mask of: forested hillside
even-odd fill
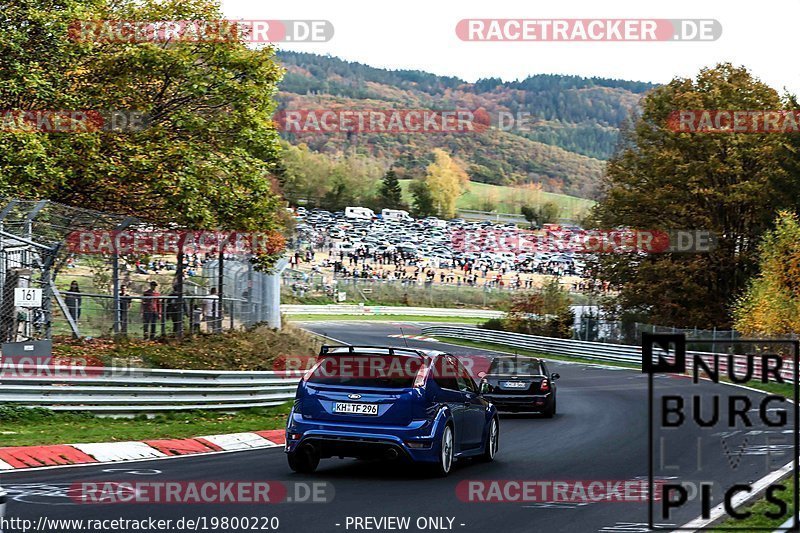
[[[520,81],[504,82],[499,79],[482,79],[475,83],[419,71],[391,71],[320,55],[281,51],[278,55],[287,71],[280,87],[279,101],[283,109],[310,109],[348,108],[363,109],[465,109],[485,111],[495,124],[499,116],[525,116],[522,126],[503,130],[494,127],[485,133],[409,134],[346,134],[308,133],[283,135],[292,143],[306,143],[312,150],[333,155],[349,149],[376,158],[387,165],[393,165],[406,177],[418,176],[430,162],[432,148],[442,148],[463,161],[472,181],[502,185],[541,183],[545,190],[587,197],[595,196],[604,161],[614,152],[620,127],[645,92],[655,86],[647,83],[575,76],[537,75]]]

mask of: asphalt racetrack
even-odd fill
[[[423,472],[400,463],[324,459],[316,473],[307,477],[290,472],[282,448],[196,456],[173,459],[2,473],[0,482],[9,492],[8,516],[30,520],[40,526],[40,516],[47,519],[45,532],[78,530],[51,521],[63,519],[155,518],[174,521],[163,530],[325,532],[363,531],[562,532],[631,532],[647,530],[648,508],[647,502],[575,501],[556,503],[530,501],[490,502],[461,501],[456,489],[460,482],[475,480],[646,480],[648,475],[648,423],[647,376],[637,370],[615,369],[584,364],[551,362],[549,369],[562,375],[558,383],[558,414],[551,420],[535,415],[508,414],[501,417],[500,450],[494,463],[464,461],[446,478],[430,478]],[[707,481],[726,488],[738,482],[752,483],[791,461],[790,429],[767,427],[757,415],[762,394],[711,383],[692,384],[690,379],[661,375],[655,379],[657,391],[709,399],[716,394],[743,394],[752,399],[752,427],[702,429],[689,420],[678,430],[655,432],[658,480]],[[330,497],[328,503],[286,502],[271,504],[79,504],[69,497],[76,483],[142,481],[278,481],[287,487],[288,497],[296,499],[314,482]],[[404,345],[397,323],[340,322],[308,323],[304,327],[346,343],[374,345]],[[660,517],[660,502],[656,502],[656,522],[667,528],[681,526],[700,515],[700,501],[696,498],[672,512],[668,519]],[[491,352],[423,340],[407,339],[409,346],[441,349],[460,356],[481,355],[491,357]],[[256,523],[220,524],[220,517],[258,517]],[[175,524],[176,519],[206,519],[192,528]],[[403,323],[405,335],[420,335],[419,325]],[[721,490],[713,490],[712,507],[722,501]],[[387,517],[408,517],[409,523],[388,521]],[[768,413],[781,406],[771,405]]]

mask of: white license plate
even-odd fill
[[[523,382],[504,382],[503,385],[507,388],[526,388],[527,384]]]
[[[368,415],[374,416],[378,415],[378,404],[348,403],[340,403],[336,402],[334,406],[334,413]]]

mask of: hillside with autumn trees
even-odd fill
[[[331,57],[305,53],[281,51],[276,55],[287,71],[279,86],[278,102],[281,109],[470,109],[490,116],[493,127],[483,132],[419,134],[349,133],[283,133],[284,138],[294,145],[305,145],[312,151],[334,157],[347,153],[363,155],[383,168],[394,167],[401,178],[420,177],[434,160],[434,149],[441,149],[464,163],[470,181],[500,185],[541,184],[543,190],[590,198],[595,197],[606,159],[612,155],[618,142],[619,129],[644,94],[655,86],[649,83],[572,76],[538,75],[507,83],[499,79],[482,79],[474,83],[419,71],[396,71],[376,68]],[[497,127],[499,117],[524,116],[521,126],[503,130]]]

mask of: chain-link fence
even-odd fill
[[[370,303],[378,305],[425,307],[443,307],[486,308],[498,310],[508,310],[514,297],[527,292],[538,290],[538,286],[490,281],[473,284],[452,281],[453,275],[447,275],[444,280],[437,276],[433,280],[417,279],[377,279],[366,277],[341,277],[288,268],[283,271],[281,291],[283,303],[312,304],[339,303]],[[569,292],[574,304],[584,304],[588,298],[582,293],[573,291],[571,283],[563,282],[562,287]]]
[[[190,253],[186,232],[155,230],[135,219],[70,207],[47,201],[7,200],[0,204],[0,330],[2,343],[36,339],[50,339],[55,335],[91,336],[126,335],[154,338],[166,335],[190,335],[202,332],[215,332],[263,323],[280,328],[279,300],[280,284],[279,275],[257,271],[245,253],[226,254],[227,240],[216,241],[223,253],[214,250]],[[276,273],[286,266],[282,259],[276,267]]]
[[[689,328],[681,328],[643,323],[631,321],[619,321],[597,318],[596,314],[588,313],[577,318],[574,330],[574,338],[579,340],[636,345],[641,344],[642,333],[665,333],[686,334],[687,340],[700,339],[707,343],[727,342],[743,338],[739,332],[732,330]]]
[[[282,277],[282,302],[287,303],[330,303],[359,302],[386,305],[421,307],[474,307],[479,308],[506,309],[510,306],[512,296],[520,291],[509,287],[492,284],[473,286],[465,284],[401,280],[378,280],[366,278],[334,277],[291,270],[286,270]]]

